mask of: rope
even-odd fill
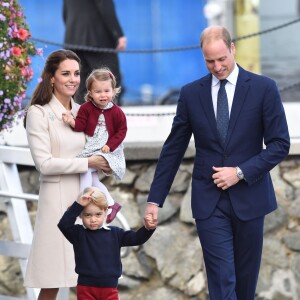
[[[147,114],[143,113],[126,113],[126,116],[136,117],[139,116],[147,116],[145,117],[152,116],[162,117],[167,116],[173,116],[177,113],[173,112],[168,112],[170,113],[151,113]],[[281,93],[291,89],[300,85],[300,81],[286,86],[282,88],[279,88],[279,92]]]
[[[176,113],[174,112],[171,112],[167,113],[151,113],[147,114],[135,113],[126,113],[126,116],[135,117],[160,117],[171,116],[175,116]],[[300,85],[300,81],[291,84],[279,89],[279,92],[282,93],[284,92]]]
[[[279,92],[284,92],[300,85],[300,81],[296,82],[292,84],[286,86],[282,88],[279,88]]]
[[[264,34],[275,31],[276,30],[283,29],[281,28],[287,27],[296,23],[300,22],[300,18],[299,18],[292,21],[276,26],[272,28],[257,32],[258,33],[254,33],[233,39],[233,41],[237,41],[248,38],[255,37],[255,36]]]
[[[114,53],[119,53],[120,51],[114,49],[108,48],[102,48],[87,46],[82,46],[70,44],[64,44],[50,41],[38,38],[31,37],[32,41],[61,47],[67,49],[87,51],[95,52]],[[122,50],[121,52],[130,54],[139,53],[151,53],[166,52],[185,51],[197,49],[200,49],[200,45],[190,45],[192,46],[177,47],[171,48],[149,49],[144,49]],[[292,25],[300,22],[300,18],[296,19],[271,28],[254,33],[239,37],[233,38],[233,41],[236,42],[245,39],[269,33]],[[147,114],[139,113],[128,113],[125,115],[134,117],[137,116],[168,116],[175,115],[175,113],[151,113]],[[292,84],[279,89],[279,92],[284,92],[300,85],[300,81]]]
[[[164,52],[185,51],[197,49],[200,49],[200,45],[195,45],[179,47],[170,48],[150,49],[142,49],[138,50],[138,49],[127,50],[117,51],[116,49],[108,48],[101,48],[89,46],[80,45],[66,44],[59,43],[37,38],[32,37],[31,39],[32,41],[56,46],[68,49],[77,50],[96,52],[115,53],[121,53],[119,52],[131,54],[140,53],[153,53]],[[249,38],[264,34],[275,31],[294,24],[300,22],[300,18],[294,20],[280,25],[275,27],[254,33],[240,37],[234,38],[233,41],[238,41]]]
[[[183,51],[192,50],[200,48],[200,46],[199,45],[195,46],[189,46],[173,48],[150,49],[144,49],[136,50],[138,49],[126,50],[118,51],[118,50],[110,48],[101,48],[89,46],[68,44],[65,44],[59,43],[37,38],[30,38],[32,41],[56,46],[66,49],[81,51],[85,51],[105,53],[126,53],[130,54],[143,53],[170,52],[179,51]]]

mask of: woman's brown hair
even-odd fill
[[[45,64],[44,68],[41,75],[41,80],[37,86],[34,91],[31,99],[25,110],[27,111],[30,106],[37,104],[43,106],[48,103],[49,103],[52,97],[53,92],[53,88],[51,83],[51,79],[55,74],[55,73],[59,67],[60,63],[67,59],[76,60],[80,65],[80,60],[78,56],[74,52],[70,50],[61,49],[51,53],[47,58]],[[24,127],[26,127],[26,115],[25,113],[24,123]]]

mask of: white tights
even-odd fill
[[[91,168],[90,167],[86,173],[81,173],[80,176],[80,191],[82,191],[87,187],[93,186],[99,188],[105,195],[107,199],[109,207],[110,205],[111,207],[114,203],[114,201],[105,185],[99,180],[98,170]]]

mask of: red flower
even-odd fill
[[[18,37],[22,40],[26,40],[30,35],[28,31],[22,28],[21,27],[18,31]]]
[[[0,69],[4,69],[0,73],[0,138],[3,130],[9,130],[13,125],[14,121],[23,115],[22,103],[25,98],[27,89],[27,83],[33,76],[33,71],[30,65],[32,61],[30,56],[36,55],[36,50],[33,42],[30,41],[31,35],[23,14],[22,7],[17,3],[22,1],[20,0],[0,0],[0,17],[1,21],[0,30],[0,55]]]
[[[18,57],[21,56],[22,52],[21,54],[21,49],[18,47],[12,47],[11,52],[13,55]]]

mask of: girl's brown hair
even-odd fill
[[[109,68],[99,68],[101,69],[97,69],[93,70],[91,74],[87,77],[86,82],[86,86],[87,92],[84,98],[86,102],[87,101],[91,101],[93,100],[90,94],[91,89],[93,82],[98,81],[105,81],[110,80],[114,94],[114,98],[115,97],[121,92],[121,87],[117,87],[116,79],[112,72],[111,72]]]

